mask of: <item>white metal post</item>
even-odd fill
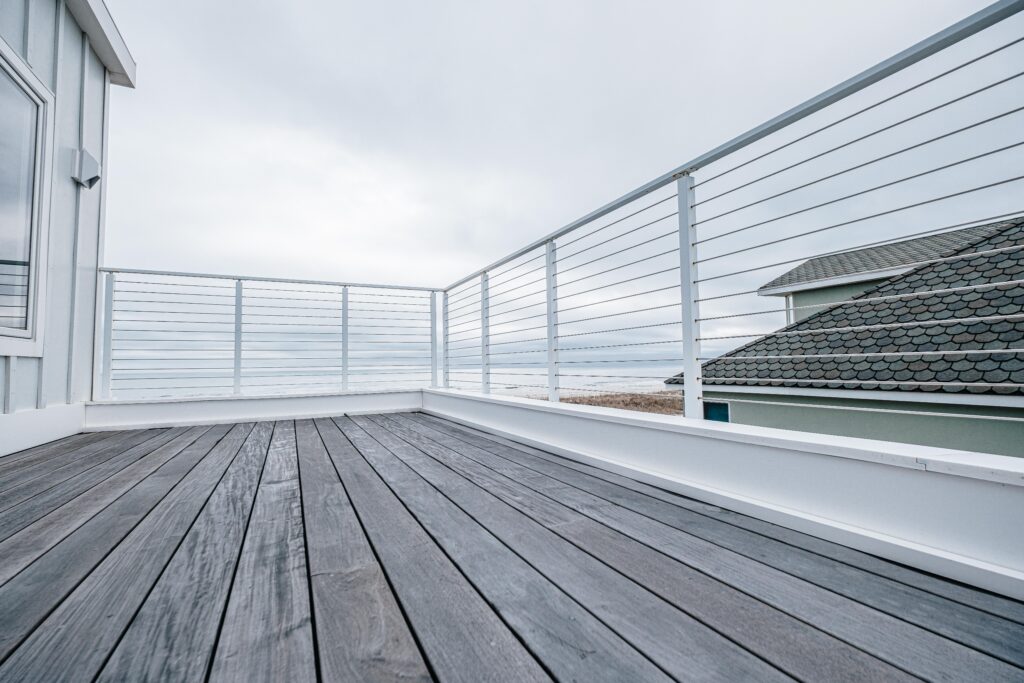
[[[243,325],[243,280],[235,280],[234,333],[233,374],[233,394],[241,394],[242,343]]]
[[[545,263],[546,269],[546,308],[547,342],[548,400],[552,402],[559,402],[559,377],[557,339],[558,322],[557,299],[556,246],[554,239],[546,243]]]
[[[481,274],[480,294],[481,298],[481,392],[485,394],[490,394],[490,370],[489,347],[489,304],[488,275],[486,272]]]
[[[437,388],[438,365],[437,344],[436,296],[436,292],[430,292],[430,343],[431,365],[431,375],[430,388]]]
[[[449,347],[449,296],[447,291],[443,292],[442,307],[442,324],[443,386],[446,390],[450,387],[449,372],[450,368]]]
[[[695,237],[694,181],[692,175],[686,174],[677,179],[677,200],[679,221],[680,269],[681,284],[684,391],[684,416],[703,420],[702,383],[700,358],[699,325],[697,319],[699,315]]]
[[[342,286],[342,391],[348,391],[349,387],[349,286]]]
[[[105,275],[104,281],[102,322],[103,328],[101,340],[101,349],[102,367],[100,379],[100,397],[104,399],[110,398],[110,388],[112,372],[112,333],[114,292],[116,281],[116,274],[108,271]]]

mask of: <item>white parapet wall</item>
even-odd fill
[[[123,401],[94,402],[85,405],[85,431],[94,431],[230,423],[264,420],[313,418],[351,414],[367,414],[419,410],[422,403],[422,395],[419,389],[415,390],[277,396],[240,396],[209,398],[183,398],[131,402]]]
[[[1024,516],[1024,459],[877,441],[633,413],[616,410],[442,390],[423,390],[422,410],[641,480],[713,504],[1012,597],[1024,600],[1024,548],[1020,531]]]

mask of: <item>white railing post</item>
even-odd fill
[[[490,370],[489,347],[489,304],[488,275],[486,272],[481,274],[480,294],[481,298],[481,378],[481,392],[485,394],[490,394]]]
[[[243,280],[235,280],[234,332],[233,371],[233,394],[241,394],[242,343],[243,325]]]
[[[109,399],[111,394],[110,390],[112,371],[112,339],[114,291],[116,283],[116,274],[108,271],[103,279],[104,284],[103,295],[101,347],[101,367],[99,395],[103,399]]]
[[[546,242],[545,262],[546,270],[546,314],[547,340],[548,400],[552,402],[559,402],[559,376],[557,339],[558,321],[557,298],[556,247],[554,240]]]
[[[685,174],[677,179],[677,199],[679,223],[680,264],[682,313],[684,416],[703,420],[703,405],[699,334],[699,314],[695,236],[694,181],[691,175]]]
[[[342,286],[342,391],[348,391],[349,387],[349,286]]]
[[[437,342],[436,298],[436,292],[430,292],[430,307],[429,311],[430,321],[430,344],[431,366],[431,375],[430,388],[437,388],[438,367]]]
[[[442,333],[443,387],[446,389],[450,388],[450,383],[449,332],[449,293],[443,291],[442,308]]]

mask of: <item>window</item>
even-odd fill
[[[44,224],[44,150],[48,148],[49,135],[45,134],[48,110],[53,97],[31,72],[29,68],[0,40],[0,355],[38,355],[41,349],[37,307],[41,301],[42,248],[45,243]]]
[[[38,106],[7,73],[0,72],[0,177],[0,327],[26,330],[28,326],[28,311],[32,238]]]
[[[725,403],[704,401],[703,404],[704,414],[704,418],[711,421],[730,422],[729,409],[729,404]]]

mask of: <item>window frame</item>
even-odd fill
[[[50,198],[52,174],[54,95],[33,72],[31,68],[6,41],[0,38],[0,68],[37,106],[35,152],[33,168],[33,188],[31,208],[27,321],[25,329],[0,327],[0,356],[42,357],[43,331],[45,318],[47,249],[49,228]]]

